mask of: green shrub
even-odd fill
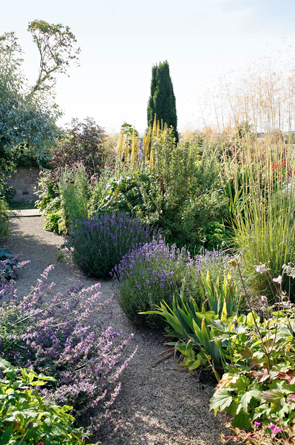
[[[129,214],[135,214],[143,222],[152,224],[159,221],[159,211],[158,207],[159,196],[155,182],[155,178],[152,172],[147,169],[142,172],[133,171],[126,166],[123,170],[112,172],[105,168],[99,180],[95,179],[93,180],[91,196],[91,210],[94,214],[97,210],[110,212],[116,210],[123,211]]]
[[[82,220],[75,223],[65,245],[69,249],[73,248],[73,258],[77,265],[86,273],[91,276],[100,277],[108,277],[114,266],[120,262],[123,256],[127,254],[134,248],[140,247],[151,240],[153,235],[148,227],[140,222],[133,216],[129,216],[123,212],[114,212],[110,214],[107,212],[102,212],[89,219]]]
[[[54,378],[45,376],[44,374],[36,374],[32,369],[15,368],[8,362],[0,357],[1,380],[0,378],[0,409],[1,413],[0,424],[0,443],[10,445],[22,444],[23,445],[34,445],[38,443],[57,445],[65,445],[84,444],[85,433],[80,429],[73,426],[75,419],[67,412],[73,407],[67,406],[60,406],[50,403],[40,396],[38,388],[46,384],[47,381],[54,381]]]
[[[39,198],[36,202],[36,206],[40,211],[45,219],[45,229],[53,231],[55,233],[61,233],[66,231],[66,219],[64,209],[62,205],[62,202],[55,176],[52,171],[46,170],[40,172],[37,194]]]
[[[3,198],[0,198],[0,238],[5,238],[8,236],[9,232],[9,222],[8,209],[8,205]]]
[[[123,155],[119,149],[120,154],[114,166],[105,166],[99,180],[95,180],[92,189],[91,206],[92,212],[99,209],[106,210],[112,210],[117,209],[135,214],[140,220],[161,228],[166,240],[171,244],[176,243],[180,248],[185,246],[196,253],[202,246],[213,248],[221,244],[224,230],[224,219],[228,214],[228,199],[224,192],[220,177],[220,167],[214,151],[203,147],[202,156],[197,142],[191,141],[184,141],[176,145],[172,130],[166,128],[159,131],[159,135],[152,138],[149,162],[148,156],[143,153],[141,158],[135,148],[131,149],[131,155],[124,154],[124,162],[121,158]]]
[[[84,166],[82,162],[77,162],[70,167],[66,165],[60,177],[58,185],[62,202],[65,212],[67,224],[70,230],[76,221],[87,218],[88,214],[88,177]]]
[[[212,248],[221,243],[221,238],[219,234],[223,229],[223,221],[227,214],[228,201],[223,191],[220,175],[220,166],[217,160],[215,152],[205,145],[200,156],[200,150],[196,142],[183,141],[176,145],[171,131],[166,129],[155,140],[153,144],[154,158],[154,174],[161,190],[162,199],[159,224],[168,243],[175,243],[180,247],[185,246],[192,251],[198,250],[203,246]]]

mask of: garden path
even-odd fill
[[[138,344],[137,353],[121,376],[122,388],[113,411],[113,422],[103,429],[102,436],[95,438],[101,440],[104,445],[217,445],[221,443],[219,438],[222,431],[226,433],[223,415],[215,417],[208,410],[209,400],[215,388],[207,382],[199,382],[189,374],[175,371],[176,366],[173,356],[152,368],[153,364],[160,358],[159,354],[168,349],[162,336],[151,332],[134,328],[115,301],[113,305],[114,316],[111,322],[114,329],[122,330],[124,334],[134,333],[134,338],[128,343],[128,351],[132,352]],[[45,230],[43,217],[21,217],[10,219],[11,235],[3,245],[15,254],[21,253],[21,260],[30,260],[24,271],[20,271],[17,286],[20,293],[27,294],[45,268],[51,264],[56,265],[49,278],[56,283],[55,290],[61,292],[66,292],[69,288],[82,282],[88,287],[98,280],[87,278],[73,263],[64,261],[57,264],[57,257],[63,238]],[[100,280],[101,284],[101,299],[106,300],[112,293],[112,281]]]

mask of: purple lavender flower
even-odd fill
[[[129,253],[135,248],[139,248],[152,240],[153,236],[157,236],[156,232],[152,233],[148,227],[140,222],[133,216],[129,216],[125,213],[121,212],[115,212],[111,214],[104,212],[94,216],[93,218],[77,222],[74,225],[65,245],[69,250],[73,249],[73,257],[78,266],[89,275],[99,277],[107,277],[112,269],[119,263],[123,256]]]
[[[130,320],[138,325],[145,324],[157,329],[162,329],[165,325],[165,318],[152,314],[147,316],[139,315],[139,306],[143,312],[150,310],[150,300],[157,306],[164,300],[169,306],[173,295],[178,298],[184,282],[184,292],[186,297],[193,296],[199,302],[200,297],[198,286],[201,271],[216,270],[218,274],[223,273],[226,267],[225,256],[219,251],[203,251],[194,258],[191,258],[190,253],[184,249],[178,249],[176,245],[169,246],[162,238],[154,238],[151,242],[132,250],[129,254],[125,255],[120,262],[114,269],[111,274],[117,285],[115,292],[120,305]]]

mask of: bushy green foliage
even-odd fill
[[[36,374],[32,369],[16,368],[4,359],[0,358],[1,379],[0,380],[0,409],[1,413],[0,428],[1,444],[14,445],[19,444],[26,445],[45,444],[49,443],[53,445],[64,445],[85,444],[84,439],[85,435],[82,430],[73,426],[75,419],[67,412],[73,407],[67,406],[60,406],[50,403],[39,395],[38,388],[46,384],[47,381],[55,381],[53,377],[48,377],[43,374]]]
[[[199,149],[192,143],[183,143],[175,144],[172,132],[168,130],[163,132],[154,144],[155,160],[154,173],[160,187],[162,199],[159,224],[167,241],[171,243],[176,242],[179,247],[185,246],[192,251],[197,250],[203,246],[211,248],[221,244],[224,227],[223,220],[227,217],[228,201],[224,194],[221,182],[219,168],[214,152],[204,149],[202,155],[198,155]]]
[[[176,106],[174,92],[169,70],[169,65],[167,61],[158,64],[152,67],[152,76],[150,97],[148,103],[147,115],[148,127],[152,127],[155,116],[158,121],[173,127],[173,132],[178,142]]]
[[[159,195],[158,190],[155,184],[155,179],[153,173],[147,169],[143,172],[133,171],[126,166],[122,172],[115,171],[106,167],[98,180],[95,178],[92,182],[92,188],[90,202],[90,207],[92,212],[101,211],[107,211],[111,212],[116,210],[123,211],[129,214],[136,214],[141,221],[151,224],[156,223],[159,219],[158,205],[159,199]]]
[[[9,230],[9,217],[7,212],[8,210],[8,205],[3,198],[0,198],[0,238],[4,238],[8,236]]]
[[[219,383],[211,400],[211,409],[214,409],[215,414],[220,410],[230,414],[232,427],[248,431],[252,429],[255,423],[257,427],[263,424],[266,435],[273,437],[274,442],[276,437],[286,439],[286,443],[295,443],[288,434],[294,429],[295,387],[294,355],[295,345],[294,334],[295,328],[294,306],[282,288],[283,277],[284,273],[291,278],[295,276],[294,267],[285,264],[282,275],[272,280],[277,284],[277,302],[273,307],[268,306],[267,297],[262,297],[263,304],[262,308],[263,314],[262,321],[253,309],[247,292],[246,297],[251,312],[247,315],[242,315],[233,319],[223,320],[211,320],[210,327],[216,331],[215,339],[227,345],[228,361],[225,365],[225,373]],[[260,273],[268,273],[264,265],[256,266],[256,271]],[[234,259],[233,264],[240,272],[240,264]],[[251,437],[255,439],[255,430]],[[260,436],[258,431],[256,437]]]
[[[38,185],[38,189],[37,193],[39,198],[35,204],[42,214],[45,219],[45,229],[53,231],[55,233],[61,233],[66,231],[66,218],[57,182],[54,175],[51,170],[45,170],[40,172],[39,180]]]
[[[67,226],[71,229],[74,223],[88,217],[88,177],[83,162],[78,162],[70,166],[66,165],[60,177],[58,185],[63,208],[65,213]]]
[[[71,228],[73,223],[78,219],[86,218],[88,214],[88,189],[89,185],[88,178],[85,168],[82,162],[78,162],[70,166],[66,165],[64,170],[61,173],[58,180],[54,172],[49,170],[41,172],[38,187],[39,200],[36,201],[36,205],[43,214],[45,218],[45,228],[56,233],[61,233],[66,232]]]
[[[91,276],[100,277],[108,277],[114,266],[120,262],[123,256],[127,254],[134,248],[140,247],[152,240],[153,235],[148,227],[140,222],[133,216],[128,216],[126,213],[117,211],[110,214],[107,212],[100,212],[91,218],[82,220],[76,220],[68,237],[65,245],[68,249],[72,249],[73,259],[84,272]]]
[[[195,142],[182,142],[176,145],[172,130],[166,128],[153,138],[152,149],[150,155],[154,160],[138,160],[136,164],[119,159],[115,165],[105,166],[99,180],[95,180],[92,185],[91,209],[96,210],[118,209],[136,214],[143,221],[160,228],[166,240],[171,244],[176,243],[178,247],[185,247],[196,253],[202,246],[213,248],[221,244],[224,231],[224,220],[228,215],[228,199],[225,194],[221,183],[219,166],[214,152],[204,149],[201,156],[199,148]]]

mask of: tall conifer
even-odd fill
[[[149,98],[147,112],[148,126],[152,127],[155,115],[156,115],[156,119],[164,125],[166,123],[169,128],[171,125],[174,129],[175,136],[178,142],[176,106],[172,82],[170,77],[169,66],[167,60],[157,65],[153,65],[152,70],[151,93]]]

